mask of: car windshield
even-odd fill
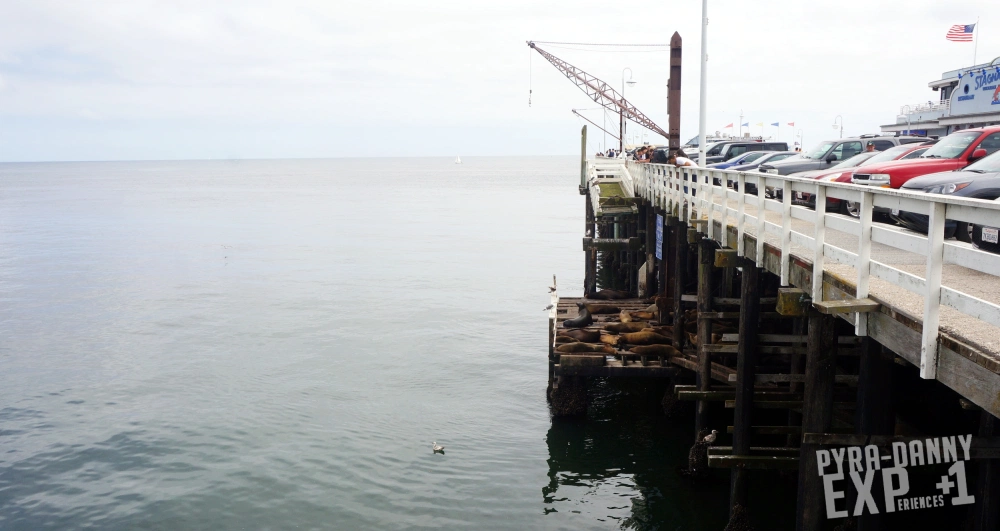
[[[913,146],[902,145],[900,146],[896,146],[878,153],[874,156],[861,164],[862,166],[895,160],[912,149],[913,149]]]
[[[754,161],[762,157],[767,153],[763,152],[753,152],[745,155],[739,158],[739,164],[746,164]]]
[[[803,157],[809,159],[819,159],[823,157],[837,142],[823,142],[812,149],[802,154]]]
[[[845,168],[850,168],[858,166],[865,161],[873,157],[873,154],[869,152],[870,153],[861,153],[847,159],[831,167],[830,169]]]
[[[990,172],[1000,172],[1000,152],[998,151],[966,167],[963,171]]]
[[[947,136],[925,152],[920,158],[956,158],[975,140],[980,136],[980,132],[958,132]]]

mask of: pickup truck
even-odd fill
[[[860,168],[852,174],[851,183],[897,189],[910,179],[931,173],[961,169],[973,162],[984,157],[1000,148],[1000,125],[962,130],[946,136],[916,159],[894,161]]]

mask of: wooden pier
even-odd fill
[[[554,298],[549,331],[549,395],[554,416],[585,414],[587,378],[668,378],[673,400],[694,402],[693,444],[714,428],[719,436],[707,450],[707,467],[730,470],[730,507],[748,508],[748,475],[798,470],[797,530],[831,529],[849,519],[856,530],[895,529],[902,515],[866,513],[830,519],[816,450],[870,444],[882,448],[923,437],[974,434],[968,488],[976,503],[946,509],[957,518],[954,529],[1000,530],[1000,432],[1000,257],[943,238],[944,218],[1000,227],[1000,204],[760,174],[685,168],[600,159],[584,161],[579,190],[585,197],[584,298]],[[876,222],[873,205],[931,213],[931,235],[921,235]],[[861,220],[823,211],[827,195],[861,203]],[[795,191],[817,195],[817,212],[791,204]],[[638,342],[620,327],[623,320],[657,337]],[[577,328],[565,327],[585,311],[593,322]],[[757,195],[741,193],[747,183],[757,185]],[[570,329],[582,331],[580,341],[563,335]],[[847,501],[858,495],[847,487]]]

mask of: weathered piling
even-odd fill
[[[758,362],[757,341],[757,331],[759,327],[760,305],[760,292],[759,271],[754,262],[743,258],[740,301],[739,340],[737,356],[735,406],[732,456],[749,456],[752,420],[753,394],[756,378],[756,367]],[[746,468],[737,465],[731,472],[731,486],[730,509],[731,517],[736,506],[746,506],[747,488]]]
[[[828,433],[832,425],[836,351],[835,344],[835,317],[811,309],[808,318],[808,337],[805,372],[802,429],[802,433]],[[804,531],[820,529],[825,517],[825,500],[823,486],[819,476],[816,454],[817,446],[813,444],[804,444],[800,447],[796,526],[797,530]]]
[[[712,311],[712,302],[713,290],[712,282],[714,262],[714,244],[711,240],[703,239],[698,245],[697,302],[698,319],[697,324],[697,344],[698,360],[697,385],[699,391],[709,391],[711,383],[711,352],[709,348],[712,342],[712,321],[706,314]],[[707,428],[709,401],[705,400],[698,400],[696,407],[695,430],[696,435]]]

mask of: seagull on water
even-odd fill
[[[703,439],[703,441],[710,444],[714,443],[717,437],[717,432],[718,431],[713,429],[710,434],[706,435]]]
[[[443,455],[445,447],[441,445],[437,445],[436,441],[432,443],[432,449],[434,453],[442,453]]]

